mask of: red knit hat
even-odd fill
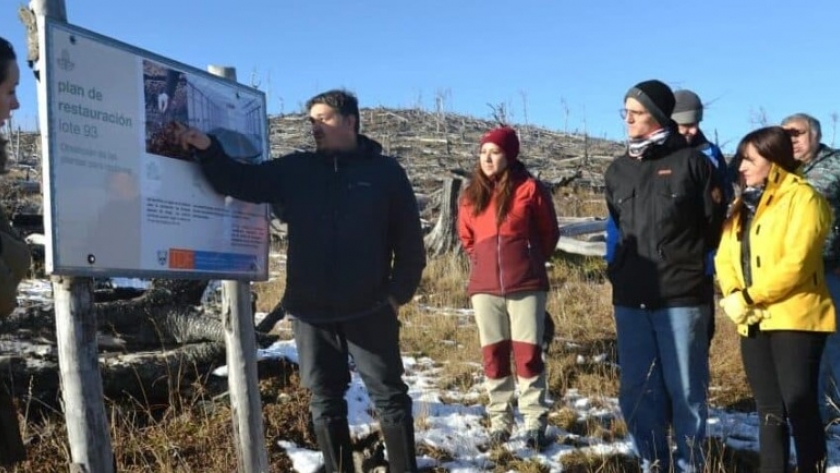
[[[489,131],[483,135],[480,141],[481,147],[486,143],[492,143],[498,146],[503,150],[508,161],[515,161],[518,157],[520,146],[519,140],[515,130],[507,126],[503,126]]]

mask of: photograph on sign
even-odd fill
[[[189,151],[180,148],[174,132],[181,124],[215,135],[226,152],[240,161],[256,164],[268,158],[267,119],[263,92],[212,75],[206,72],[71,25],[46,20],[41,39],[41,80],[39,91],[45,155],[45,222],[47,226],[47,271],[52,274],[114,276],[209,278],[260,280],[267,278],[268,244],[268,207],[229,199],[214,192]]]
[[[176,143],[176,124],[180,123],[186,125],[190,124],[187,95],[188,85],[185,73],[168,67],[151,60],[144,60],[143,65],[146,135],[146,151],[152,154],[179,159],[192,160],[191,154]]]

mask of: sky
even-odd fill
[[[267,94],[269,114],[299,111],[309,96],[340,86],[357,93],[362,107],[434,107],[436,96],[444,99],[447,111],[490,119],[492,105],[505,104],[514,123],[530,123],[561,131],[587,131],[594,136],[623,140],[624,128],[618,112],[630,86],[655,77],[677,89],[686,87],[698,93],[707,105],[702,129],[727,150],[732,150],[743,135],[757,127],[762,114],[773,125],[791,113],[808,112],[823,122],[824,143],[835,142],[833,117],[840,109],[837,19],[840,15],[840,2],[829,0],[794,2],[787,0],[711,0],[687,2],[656,0],[523,0],[518,2],[491,0],[356,1],[266,0],[150,0],[123,2],[108,0],[66,0],[68,22],[201,70],[212,64],[236,67],[240,83],[256,85]],[[17,16],[18,0],[0,0],[0,35],[11,41],[21,57],[25,55],[25,34]],[[14,122],[25,128],[34,128],[38,118],[34,76],[24,72],[19,89],[21,105]]]
[[[482,424],[486,414],[482,401],[483,387],[479,381],[466,390],[442,389],[439,383],[442,378],[442,360],[404,355],[405,381],[408,385],[416,421],[416,444],[449,453],[450,460],[439,461],[421,453],[418,459],[419,467],[441,467],[452,473],[475,473],[494,470],[490,453],[484,448],[489,440],[489,429]],[[550,424],[546,435],[555,441],[539,454],[527,449],[523,431],[518,429],[504,447],[518,458],[537,460],[551,473],[562,473],[564,456],[574,452],[586,453],[591,455],[632,454],[632,442],[624,436],[609,440],[580,436]],[[758,418],[756,412],[736,412],[709,407],[708,435],[722,439],[729,449],[758,451]],[[560,408],[573,410],[581,422],[599,422],[605,426],[621,415],[617,399],[596,396],[592,393],[569,389],[562,398],[546,399],[553,407],[548,416],[557,415]],[[345,398],[348,404],[348,419],[352,437],[363,438],[377,430],[377,423],[370,414],[374,408],[358,373],[353,372]],[[296,444],[289,439],[275,439],[289,456],[297,473],[316,473],[324,463],[321,453]],[[18,295],[23,300],[48,303],[53,299],[49,280],[24,280]],[[278,341],[268,348],[257,350],[257,359],[282,358],[298,364],[298,351],[293,339]],[[834,425],[827,430],[828,473],[840,473],[840,426]],[[430,318],[455,317],[459,325],[473,324],[473,310],[422,306],[423,312]],[[116,277],[112,282],[114,286],[148,288],[148,282]],[[606,353],[586,358],[579,354],[578,362],[582,364],[611,363]],[[282,338],[292,338],[291,321],[284,319],[275,328]],[[212,372],[218,376],[228,376],[227,366],[220,366]],[[473,371],[479,376],[482,367],[475,362]],[[516,412],[517,425],[522,426],[522,417]],[[254,318],[259,321],[266,313],[257,313]],[[570,350],[572,341],[564,341]],[[455,344],[449,339],[440,342]]]

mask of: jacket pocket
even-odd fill
[[[694,214],[689,207],[690,200],[688,195],[684,190],[678,189],[674,189],[671,182],[663,179],[657,182],[655,188],[656,195],[655,204],[657,208],[656,216],[664,235],[670,234],[669,229],[679,228],[685,220],[687,215]]]

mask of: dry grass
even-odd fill
[[[570,434],[566,444],[575,445],[575,435],[609,440],[626,436],[626,427],[620,420],[581,419],[561,400],[571,388],[596,403],[618,395],[614,329],[609,285],[604,280],[604,265],[599,259],[557,255],[549,271],[553,287],[547,306],[557,325],[556,338],[547,360],[551,396],[557,400],[549,421]],[[118,468],[120,472],[230,472],[236,469],[228,398],[219,395],[225,388],[223,380],[194,386],[172,405],[155,408],[123,400],[108,400],[107,405]],[[402,309],[402,351],[430,357],[441,365],[440,388],[462,391],[477,387],[481,382],[481,359],[476,328],[468,312],[469,304],[464,288],[469,267],[463,257],[453,256],[430,260],[415,301]],[[283,439],[314,449],[314,440],[308,428],[308,394],[299,385],[296,368],[283,362],[261,363],[261,391],[268,449],[273,472],[291,471],[291,463],[276,441]],[[709,398],[715,406],[750,408],[751,398],[741,365],[737,335],[726,319],[720,319],[711,352],[712,385]],[[70,455],[63,418],[56,412],[47,412],[43,417],[24,419],[30,460],[11,471],[18,472],[66,472]],[[565,472],[581,473],[637,471],[633,460],[619,456],[604,457],[573,453],[564,458]],[[707,442],[710,461],[707,472],[751,471],[755,464],[754,455],[725,449],[717,439]],[[564,189],[557,197],[557,207],[562,215],[604,214],[596,196]],[[545,467],[532,460],[522,460],[504,448],[492,451],[488,471],[545,472]],[[271,310],[281,296],[285,277],[281,274],[270,282],[256,284],[259,311]],[[421,453],[443,460],[449,460],[447,452],[421,447]],[[422,413],[418,416],[417,429],[425,427]],[[282,268],[275,260],[272,273]]]

